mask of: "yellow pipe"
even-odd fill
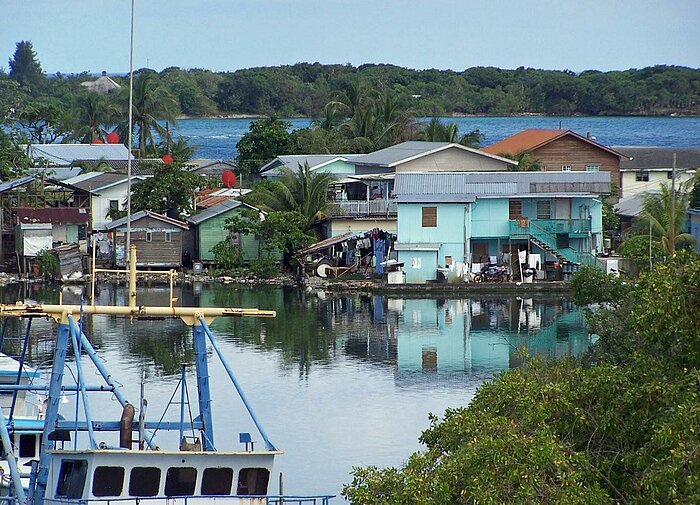
[[[136,246],[132,244],[129,252],[130,256],[129,263],[129,307],[133,308],[136,307]]]
[[[151,307],[144,306],[136,307],[117,306],[75,305],[29,305],[25,304],[9,305],[2,304],[0,308],[0,317],[50,317],[61,323],[67,323],[67,316],[71,315],[77,320],[81,314],[96,314],[119,315],[133,317],[172,317],[181,319],[190,326],[198,324],[199,317],[204,317],[207,321],[217,317],[276,317],[276,310],[264,310],[253,308],[223,308],[201,307],[161,307],[157,306]]]

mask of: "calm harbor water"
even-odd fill
[[[557,128],[570,129],[584,135],[589,133],[604,145],[642,145],[688,147],[700,147],[700,117],[563,117],[518,116],[514,117],[479,117],[443,118],[443,120],[457,123],[460,132],[465,133],[477,128],[485,135],[484,145],[491,144],[527,128]],[[233,159],[237,154],[235,146],[249,128],[251,119],[214,119],[186,119],[178,121],[176,131],[198,149],[195,156],[199,158],[218,159]],[[310,125],[310,119],[291,119],[293,128],[301,128]]]
[[[210,325],[272,442],[286,452],[277,461],[276,470],[285,473],[285,493],[339,493],[343,484],[350,482],[352,466],[400,465],[411,452],[420,449],[418,436],[428,425],[428,413],[442,414],[446,408],[467,405],[479,385],[501,371],[521,365],[520,347],[549,356],[580,354],[591,343],[580,313],[568,299],[558,296],[530,299],[485,297],[444,299],[373,296],[331,296],[284,288],[238,287],[194,284],[176,289],[180,305],[254,307],[279,311],[276,319],[217,319]],[[189,329],[176,320],[130,322],[108,316],[85,317],[86,331],[130,401],[137,403],[140,377],[145,372],[149,420],[178,420],[179,408],[176,404],[163,414],[178,383],[181,364],[186,364],[190,395],[194,395],[194,368]],[[260,441],[221,365],[210,366],[214,403],[216,446],[220,449],[240,448],[238,432],[249,431]],[[46,320],[35,320],[32,327],[36,336],[31,345],[32,364],[45,368],[50,364],[54,326]],[[36,285],[6,287],[1,297],[5,303],[23,299],[57,303],[60,288]],[[98,291],[98,304],[127,304],[126,287],[104,283]],[[110,394],[100,394],[92,416],[117,420],[122,409]],[[167,305],[168,287],[150,286],[138,289],[138,304]],[[82,292],[78,286],[62,289],[63,303],[79,303]],[[116,445],[114,435],[99,433],[99,439]],[[72,396],[63,413],[68,416],[75,410]],[[159,436],[162,449],[177,438]],[[22,330],[18,321],[10,322],[15,334]],[[276,476],[270,489],[276,492]]]

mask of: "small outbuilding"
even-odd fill
[[[150,211],[140,211],[131,215],[131,244],[137,247],[137,267],[156,268],[178,268],[182,267],[183,233],[189,229],[187,223]],[[114,262],[119,267],[126,267],[126,244],[127,216],[106,225],[106,230],[115,232],[114,239]]]
[[[228,199],[210,207],[189,218],[188,221],[194,229],[195,243],[194,260],[206,263],[213,263],[215,259],[213,249],[220,241],[229,240],[231,247],[238,247],[244,261],[250,261],[256,259],[259,253],[259,241],[254,235],[241,235],[230,232],[226,227],[226,220],[246,210],[259,211],[254,207],[236,200]]]

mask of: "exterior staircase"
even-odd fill
[[[582,220],[574,220],[573,223],[567,222],[558,223],[554,220],[544,221],[541,225],[535,220],[529,220],[525,225],[519,224],[518,221],[512,221],[511,230],[511,235],[521,236],[526,237],[534,244],[546,252],[557,258],[561,264],[588,265],[595,265],[596,261],[595,257],[589,253],[581,252],[577,251],[570,247],[561,247],[557,245],[557,233],[562,232],[581,234],[590,225]]]

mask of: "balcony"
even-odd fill
[[[511,238],[526,238],[533,235],[539,235],[543,234],[550,235],[556,235],[565,234],[572,238],[587,238],[591,229],[589,220],[583,219],[554,219],[544,220],[540,219],[530,220],[526,218],[515,220],[509,220]]]
[[[351,200],[330,202],[327,211],[330,216],[337,217],[396,217],[397,213],[397,203],[393,200],[387,201],[385,200],[378,199],[374,200]]]

